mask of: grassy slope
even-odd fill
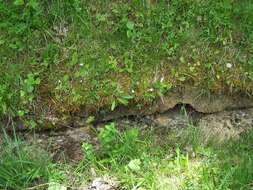
[[[27,0],[6,1],[0,0],[0,9],[0,115],[22,116],[31,113],[48,114],[48,109],[53,112],[68,113],[78,110],[82,104],[87,111],[95,111],[101,108],[109,109],[121,104],[126,105],[130,100],[143,105],[166,93],[171,89],[188,85],[194,86],[217,93],[224,92],[234,93],[239,92],[253,94],[253,70],[252,66],[253,36],[253,1],[230,0],[220,1],[205,0],[139,1],[110,1],[66,0],[47,1]]]

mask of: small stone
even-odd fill
[[[116,190],[117,186],[116,183],[109,178],[104,177],[106,178],[97,178],[93,180],[90,186],[90,189],[99,190]]]
[[[226,66],[228,68],[232,68],[232,64],[231,63],[227,63]]]

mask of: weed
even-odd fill
[[[132,129],[125,132],[121,134],[116,128],[114,123],[109,124],[111,125],[107,125],[103,128],[101,130],[98,135],[98,139],[100,146],[100,150],[95,152],[93,146],[90,144],[85,143],[82,147],[86,159],[90,162],[92,161],[94,165],[99,160],[104,164],[112,164],[113,162],[122,163],[126,163],[130,160],[137,157],[140,153],[141,149],[141,142],[138,137],[140,132],[136,129]]]

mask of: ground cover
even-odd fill
[[[83,143],[81,149],[84,157],[81,161],[73,163],[67,162],[56,162],[52,160],[45,150],[38,148],[38,144],[30,145],[16,137],[12,140],[8,138],[3,138],[0,153],[1,158],[0,165],[0,189],[48,189],[52,190],[61,189],[82,189],[89,190],[89,183],[96,189],[108,187],[115,189],[134,189],[138,190],[161,189],[167,190],[186,189],[201,190],[205,189],[209,190],[228,189],[251,189],[253,176],[252,169],[252,158],[253,154],[252,149],[253,134],[251,129],[245,131],[237,138],[229,138],[221,140],[217,135],[204,134],[202,129],[189,124],[188,128],[180,128],[172,129],[166,128],[140,129],[139,127],[133,128],[118,129],[115,123],[110,123],[99,129],[96,133],[97,139],[97,143]]]
[[[38,125],[45,126],[43,119],[51,114],[57,114],[62,118],[69,117],[81,109],[88,115],[103,110],[113,110],[120,106],[133,105],[141,109],[155,100],[169,94],[171,90],[189,86],[201,89],[204,96],[210,93],[218,93],[253,95],[253,89],[252,46],[253,42],[253,4],[251,0],[241,1],[237,0],[215,1],[208,0],[136,1],[115,1],[63,0],[51,1],[21,0],[7,1],[1,0],[0,6],[0,113],[2,118],[12,118],[17,117],[27,122],[27,126],[34,127]]]

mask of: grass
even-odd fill
[[[1,0],[0,7],[0,70],[0,111],[1,117],[19,117],[27,122],[29,126],[40,125],[45,128],[48,124],[43,120],[48,117],[48,110],[53,114],[65,119],[82,109],[90,116],[100,110],[110,111],[120,106],[132,105],[143,106],[168,93],[172,90],[190,85],[214,93],[240,93],[252,95],[253,91],[252,55],[253,7],[251,0],[228,0],[222,1],[202,0],[198,1],[192,0],[152,1],[148,0],[134,1],[105,1],[73,0],[40,1],[36,0],[15,0],[11,1]]]
[[[7,137],[3,139],[3,144],[1,144],[0,151],[0,189],[16,190],[21,189],[25,189],[39,183],[43,183],[48,180],[49,175],[48,171],[48,167],[50,164],[50,160],[46,152],[32,146],[29,146],[23,142],[16,138],[13,140]]]
[[[209,140],[203,139],[201,133],[198,128],[190,127],[181,131],[170,131],[161,137],[147,132],[137,135],[138,129],[131,129],[119,134],[109,132],[113,129],[107,127],[100,132],[99,136],[106,134],[107,138],[100,140],[101,148],[96,152],[92,151],[91,146],[84,145],[84,151],[86,155],[85,170],[90,169],[95,170],[98,176],[111,176],[112,179],[116,179],[123,189],[162,189],[166,190],[175,189],[191,189],[195,190],[200,189],[216,190],[220,189],[252,189],[253,172],[251,170],[253,163],[252,157],[253,153],[251,146],[253,139],[253,134],[252,130],[243,134],[239,140],[229,140],[221,144],[213,143],[216,137],[211,137]],[[105,142],[108,146],[113,144],[112,149],[108,149],[103,146]],[[123,137],[131,135],[129,139]],[[111,137],[109,142],[107,134]],[[164,139],[159,142],[159,138]],[[134,136],[132,131],[135,131]]]
[[[114,182],[119,185],[121,189],[137,190],[177,190],[206,190],[230,190],[239,189],[243,190],[252,189],[253,175],[253,153],[252,149],[253,137],[253,130],[243,132],[239,139],[230,139],[226,141],[217,141],[214,136],[210,137],[206,139],[199,128],[189,125],[189,127],[184,129],[165,130],[158,132],[156,129],[143,131],[137,128],[128,128],[119,131],[113,122],[98,131],[98,142],[94,144],[83,143],[82,148],[84,159],[80,162],[75,164],[65,163],[53,163],[46,153],[17,139],[14,141],[9,141],[2,145],[0,151],[1,159],[0,166],[0,189],[42,189],[48,187],[49,189],[66,188],[74,188],[88,183],[96,177],[106,178]]]
[[[66,165],[58,163],[54,163],[50,157],[48,152],[42,149],[37,145],[33,144],[33,145],[27,143],[21,139],[15,134],[12,136],[8,136],[5,132],[0,141],[0,190],[37,190],[42,189],[55,190],[60,189],[64,187],[63,183],[67,181],[68,177],[68,170],[74,170],[70,165]],[[75,177],[76,179],[78,175],[76,173]],[[63,184],[59,184],[60,181]]]

